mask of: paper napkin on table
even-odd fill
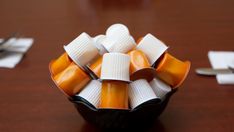
[[[229,66],[234,67],[234,52],[232,51],[233,52],[229,51],[231,52],[223,51],[209,51],[208,53],[208,57],[213,68],[228,68]],[[217,75],[216,77],[219,84],[234,84],[234,74],[219,74],[221,75]]]
[[[14,68],[20,61],[25,53],[26,53],[33,43],[34,40],[31,38],[21,38],[17,39],[13,38],[12,39],[7,42],[7,43],[2,46],[7,47],[7,51],[2,54],[0,51],[0,67],[9,68]],[[0,42],[4,40],[2,39],[0,39]],[[1,49],[3,47],[1,46],[0,46]]]

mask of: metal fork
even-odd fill
[[[10,39],[15,38],[15,41],[20,38],[21,38],[20,34],[16,32],[14,33],[5,39],[0,43],[0,56],[1,56],[7,52],[8,52],[8,48],[12,46],[12,44],[10,44],[6,46],[4,46]]]
[[[13,33],[4,39],[2,40],[4,41],[0,42],[0,46],[4,45],[5,44],[11,39],[19,35],[19,33],[17,32],[15,32]]]

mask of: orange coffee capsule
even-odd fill
[[[156,67],[156,72],[159,78],[163,80],[165,82],[170,85],[174,88],[176,88],[180,86],[183,82],[187,76],[190,69],[190,67],[191,63],[189,61],[185,61],[185,62],[179,60],[168,53],[165,53],[160,61]]]
[[[140,79],[146,79],[147,81],[151,81],[155,76],[155,69],[152,67],[151,67],[147,57],[146,56],[142,51],[138,50],[132,50],[134,51],[130,51],[128,54],[130,57],[130,74],[131,74],[130,78],[132,81]]]
[[[79,92],[91,79],[89,72],[87,69],[86,65],[99,55],[99,51],[97,47],[95,45],[92,38],[86,33],[82,33],[76,38],[71,42],[68,45],[64,46],[65,53],[54,62],[50,63],[50,68],[53,80],[58,87],[59,88],[65,93],[69,96],[73,96]],[[70,60],[70,64],[66,63],[68,61],[66,60]]]
[[[128,83],[121,81],[113,81],[107,80],[109,81],[103,81],[102,84],[101,101],[99,108],[106,108],[123,109],[128,109]]]
[[[100,78],[101,72],[102,61],[103,57],[101,56],[93,62],[89,67],[94,73],[98,78]]]
[[[61,55],[57,60],[51,62],[50,65],[50,69],[52,76],[55,76],[69,66],[71,62],[74,62],[81,67],[86,65],[88,63],[98,55],[98,50],[93,41],[91,37],[86,33],[81,33],[80,35],[67,45],[63,47],[66,52]]]
[[[67,53],[63,53],[59,58],[55,60],[50,63],[50,70],[52,75],[55,75],[61,72],[62,71],[71,64],[72,61],[69,57]]]
[[[56,76],[52,77],[54,81],[58,87],[59,88],[69,96],[72,96],[76,94],[91,80],[90,76],[86,73],[79,67],[74,63],[72,62],[68,67],[58,74]]]
[[[129,74],[130,58],[128,55],[120,53],[108,53],[104,54],[103,59],[101,73],[102,86],[101,93],[99,108],[103,108],[120,109],[128,109],[128,94],[129,82],[130,82],[129,78]]]
[[[150,63],[149,63],[147,58],[146,56],[142,51],[138,50],[132,50],[134,51],[130,51],[128,54],[130,57],[130,72],[131,74],[139,70],[144,68],[148,68],[150,67]]]

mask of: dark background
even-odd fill
[[[50,132],[54,131],[59,132],[98,131],[97,129],[85,122],[73,106],[54,85],[49,76],[48,65],[49,61],[57,57],[63,53],[63,46],[71,41],[82,32],[86,32],[92,36],[103,33],[112,23],[122,23],[127,25],[132,35],[136,39],[150,32],[170,46],[169,52],[181,60],[190,60],[192,63],[191,71],[187,79],[179,90],[172,98],[168,106],[164,112],[155,123],[155,125],[147,131],[177,131],[181,132],[196,131],[234,131],[234,86],[224,86],[218,85],[214,77],[202,77],[195,74],[194,69],[200,67],[210,67],[207,56],[208,50],[234,50],[234,0],[125,0],[29,0],[0,0],[0,37],[5,37],[11,33],[17,31],[27,37],[34,37],[35,43],[15,69],[0,69],[0,132],[14,131],[23,132],[27,131],[42,132],[46,131]]]

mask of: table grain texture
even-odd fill
[[[92,36],[104,33],[108,26],[114,23],[122,23],[127,25],[132,35],[136,39],[150,32],[170,46],[169,52],[181,60],[189,60],[193,63],[188,77],[177,93],[172,97],[167,108],[154,124],[154,125],[145,131],[170,132],[229,132],[234,131],[234,86],[224,86],[218,85],[214,77],[207,77],[197,76],[194,71],[197,67],[210,67],[207,55],[209,50],[234,50],[234,0],[0,0],[0,37],[5,37],[11,33],[16,31],[21,33],[25,37],[34,37],[35,43],[24,57],[22,61],[13,69],[0,68],[0,131],[3,132],[70,132],[101,131],[86,122],[67,99],[55,86],[51,80],[48,69],[48,65],[49,61],[57,57],[63,53],[63,45],[67,44],[81,33],[86,32]]]

